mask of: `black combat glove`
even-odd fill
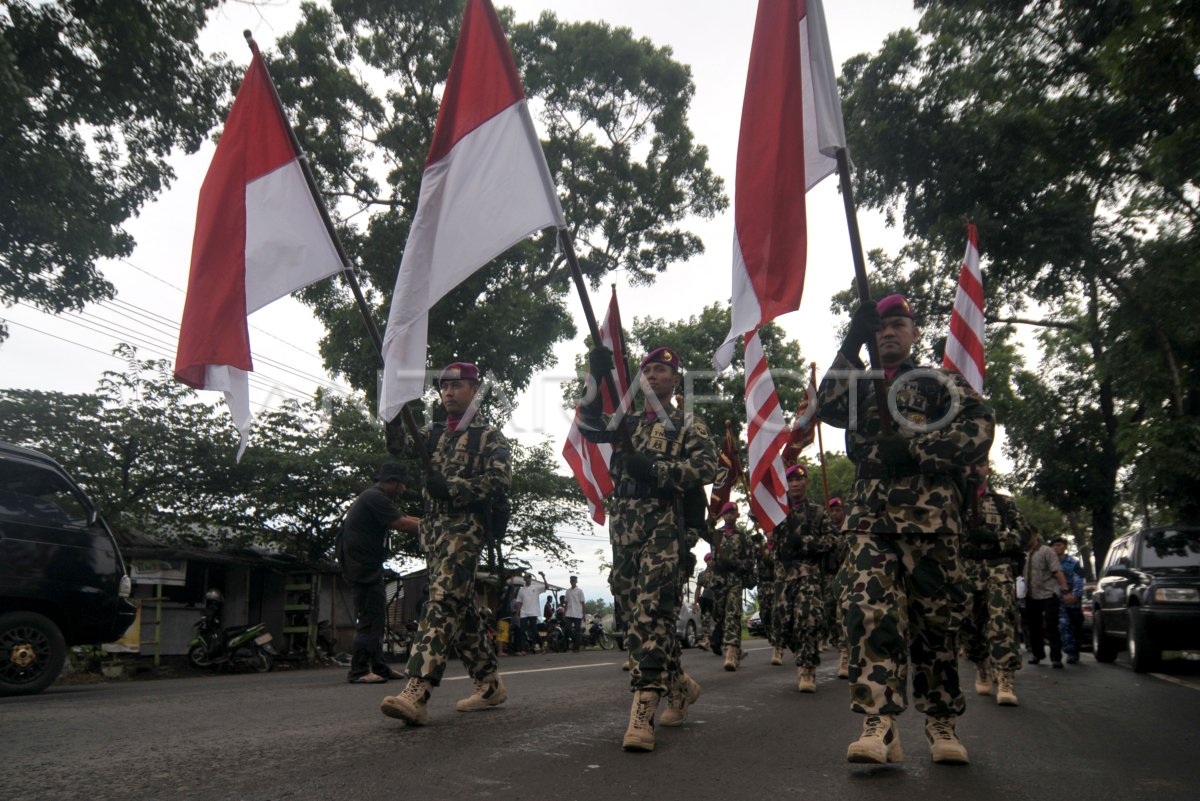
[[[589,351],[588,358],[589,372],[595,379],[598,382],[602,381],[604,376],[609,375],[614,368],[613,351],[607,347],[599,346]]]
[[[873,443],[876,447],[876,454],[881,462],[890,467],[911,466],[914,462],[914,458],[911,452],[908,439],[898,435],[878,437]]]
[[[852,361],[857,359],[861,349],[882,327],[881,321],[874,301],[867,301],[856,308],[852,314],[848,329],[839,351]]]
[[[654,466],[658,459],[638,452],[634,452],[626,455],[624,464],[625,470],[633,479],[644,482],[655,481]]]
[[[431,472],[427,479],[426,486],[426,490],[430,497],[443,501],[449,501],[452,499],[449,485],[445,476],[438,472]]]

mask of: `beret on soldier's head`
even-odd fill
[[[827,504],[829,508],[838,507],[842,507],[844,504],[843,500],[839,497],[830,498]]]
[[[806,466],[800,463],[797,463],[788,468],[785,473],[785,479],[789,479],[794,475],[798,475],[803,478],[807,478],[807,470]]]
[[[735,513],[735,516],[739,512],[736,504],[732,502],[726,502],[721,508],[719,513],[721,517],[722,516],[731,511]]]
[[[678,373],[681,368],[680,358],[677,352],[671,348],[663,347],[659,347],[652,350],[645,356],[640,365],[641,369],[652,363],[661,363],[666,365],[671,368],[674,372]]]
[[[880,318],[896,316],[906,317],[910,319],[914,319],[911,307],[906,298],[900,294],[894,294],[886,297],[877,302],[876,308]]]
[[[710,553],[706,553],[704,557],[703,558],[705,562],[709,562],[713,560],[713,555],[710,551]]]
[[[480,374],[479,369],[476,364],[468,362],[456,362],[448,365],[442,370],[438,377],[437,382],[439,386],[443,381],[456,380],[466,380],[473,381],[477,383],[480,381]]]

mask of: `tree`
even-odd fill
[[[710,216],[727,205],[721,183],[707,167],[707,150],[694,142],[685,118],[694,89],[689,70],[672,59],[670,50],[601,23],[564,23],[548,12],[532,23],[513,24],[511,12],[499,10],[534,109],[550,136],[544,147],[585,272],[594,286],[618,267],[635,281],[646,283],[671,264],[702,252],[701,241],[678,226],[689,215]],[[324,193],[343,218],[341,230],[347,249],[360,266],[365,292],[378,318],[384,319],[419,192],[420,180],[438,109],[438,92],[452,57],[463,4],[460,0],[333,0],[328,7],[307,4],[297,28],[280,39],[270,68]],[[525,387],[535,372],[551,365],[553,344],[574,335],[569,284],[550,232],[507,251],[436,305],[430,317],[430,366],[468,357],[480,363],[510,396]],[[320,346],[326,365],[374,398],[378,363],[346,290],[336,282],[323,282],[302,293],[328,331]],[[372,213],[360,229],[349,222],[363,211]]]
[[[1011,373],[1013,404],[1003,419],[1026,478],[1065,512],[1087,509],[1097,559],[1103,559],[1117,522],[1120,470],[1129,465],[1145,500],[1167,516],[1190,520],[1199,514],[1200,465],[1196,464],[1200,391],[1196,295],[1188,292],[1200,278],[1195,260],[1200,166],[1200,71],[1200,26],[1190,4],[1177,0],[1109,0],[1101,11],[1084,0],[1043,0],[1015,5],[969,0],[921,0],[921,29],[892,34],[877,55],[851,58],[842,68],[847,131],[857,168],[856,194],[864,204],[902,218],[906,235],[950,262],[962,249],[961,222],[966,215],[979,225],[991,322],[1031,322],[1047,328],[1048,370]],[[1040,305],[1049,311],[1041,320],[1022,315]],[[930,297],[942,297],[926,282]]]
[[[86,302],[113,297],[114,287],[96,270],[96,259],[129,256],[135,243],[121,226],[175,178],[166,158],[176,149],[193,153],[219,119],[220,103],[236,71],[223,56],[203,57],[196,38],[220,0],[164,0],[154,3],[125,0],[108,2],[8,0],[0,17],[0,104],[6,111],[0,119],[0,163],[5,164],[5,178],[0,188],[0,303],[6,306],[25,301],[48,311],[80,310]],[[0,341],[7,335],[0,321]]]

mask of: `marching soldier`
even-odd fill
[[[721,632],[724,657],[724,670],[735,672],[744,655],[741,646],[741,637],[744,589],[754,589],[756,579],[755,572],[756,550],[749,534],[736,525],[738,510],[735,503],[728,502],[721,508],[720,517],[725,525],[712,531],[713,564],[722,588],[721,593],[715,600],[714,615],[717,627]]]
[[[699,697],[700,687],[671,656],[679,600],[681,560],[687,548],[689,521],[684,521],[685,496],[696,494],[715,477],[717,455],[706,424],[675,406],[674,393],[680,381],[680,359],[674,350],[660,347],[651,351],[641,362],[639,380],[646,401],[643,414],[624,416],[612,431],[602,416],[601,392],[580,408],[581,428],[590,441],[614,443],[611,471],[615,487],[610,503],[610,537],[614,551],[610,582],[614,592],[614,602],[626,624],[628,650],[633,661],[631,680],[633,699],[629,723],[622,742],[626,751],[649,751],[654,749],[654,719],[661,695],[671,694],[672,718],[682,724],[689,705]],[[596,377],[610,374],[613,368],[612,351],[600,346],[589,353],[590,373]]]
[[[843,612],[849,585],[846,561],[849,550],[849,538],[842,529],[845,519],[845,504],[841,498],[833,497],[827,503],[827,511],[835,532],[835,542],[834,557],[837,567],[836,573],[833,579],[831,590],[834,608],[832,641],[839,653],[838,679],[848,679],[848,654],[843,621]]]
[[[851,539],[847,566],[851,584],[843,620],[850,656],[851,709],[864,716],[862,735],[848,746],[847,757],[851,763],[894,763],[903,759],[895,717],[905,711],[910,662],[917,709],[926,715],[926,734],[934,763],[965,764],[968,759],[954,724],[966,705],[959,684],[953,632],[954,607],[962,603],[962,574],[956,550],[963,527],[961,512],[965,470],[986,457],[994,434],[994,415],[986,403],[954,372],[930,368],[917,369],[910,351],[919,334],[907,299],[897,294],[856,308],[840,350],[818,390],[822,422],[847,429],[847,451],[856,468],[845,527]],[[886,400],[876,397],[874,382],[867,380],[858,352],[871,336],[875,338],[890,391]],[[888,437],[881,434],[880,407],[885,404],[896,411],[896,430]]]
[[[701,636],[697,647],[706,650],[710,648],[714,625],[713,616],[714,596],[719,593],[719,586],[714,572],[711,566],[712,558],[712,552],[704,555],[704,567],[696,579],[694,605],[699,611],[701,618]]]
[[[757,595],[761,623],[772,648],[771,665],[782,665],[782,644],[775,636],[774,622],[777,586],[776,582],[777,562],[774,538],[772,534],[762,539],[757,548],[757,570],[758,580]]]
[[[1017,630],[1018,609],[1015,588],[1015,571],[1032,535],[1032,528],[1018,510],[1012,498],[992,490],[986,485],[990,467],[984,462],[973,467],[977,498],[969,504],[966,533],[960,551],[966,582],[967,595],[959,637],[966,656],[976,667],[975,690],[982,695],[991,695],[994,677],[999,705],[1017,706],[1015,690],[1015,672],[1021,665],[1019,640]]]
[[[481,382],[479,368],[473,363],[457,362],[445,367],[437,381],[441,401],[448,419],[422,430],[433,468],[424,487],[425,511],[417,531],[428,561],[429,593],[407,665],[409,680],[399,695],[384,697],[381,712],[415,726],[427,724],[427,703],[433,687],[439,686],[450,652],[456,649],[475,684],[474,694],[457,702],[456,709],[462,712],[483,710],[504,703],[508,694],[498,671],[496,654],[475,603],[475,574],[481,550],[489,534],[488,523],[495,504],[505,497],[511,482],[510,447],[502,434],[475,415]]]
[[[807,467],[797,463],[786,470],[789,509],[787,517],[773,532],[778,551],[779,569],[777,612],[779,616],[782,641],[793,651],[797,668],[797,686],[800,692],[811,693],[816,691],[815,670],[819,663],[820,641],[826,628],[822,577],[825,561],[835,546],[833,526],[823,508],[808,498]]]

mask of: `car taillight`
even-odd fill
[[[1193,603],[1200,602],[1200,589],[1196,588],[1170,587],[1162,587],[1156,589],[1153,594],[1154,602],[1169,603]]]

